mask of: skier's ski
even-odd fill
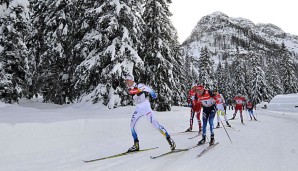
[[[209,150],[219,144],[219,142],[214,143],[216,144],[210,146],[210,145],[205,148],[197,157],[200,157],[204,154]]]
[[[164,156],[171,154],[181,152],[190,150],[187,148],[184,149],[177,149],[164,153],[157,156],[150,156],[151,159],[154,159]]]
[[[102,160],[113,158],[114,158],[130,154],[134,154],[135,153],[147,151],[159,148],[157,147],[152,147],[154,148],[149,148],[138,150],[140,151],[130,152],[125,152],[117,154],[110,156],[99,158],[91,160],[84,160],[84,162],[92,162]]]
[[[196,144],[196,145],[191,146],[187,148],[181,149],[177,149],[164,153],[157,156],[150,156],[151,159],[154,159],[164,156],[175,153],[187,151],[191,149],[195,148],[201,145],[200,143],[200,145]]]
[[[226,128],[237,131],[239,131],[241,130],[233,127],[226,127]]]
[[[254,121],[261,122],[259,120],[248,120],[250,121]]]
[[[225,128],[236,131],[240,131],[241,130],[234,127],[231,127],[225,126]],[[224,127],[216,127],[213,129],[217,129],[222,128]]]
[[[199,131],[185,131],[181,132],[171,133],[171,136],[182,135],[180,134],[191,133],[195,133]]]
[[[203,134],[201,132],[199,133],[194,136],[188,138],[188,139],[192,139],[197,137]]]

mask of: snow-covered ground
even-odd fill
[[[67,105],[40,104],[39,99],[27,100],[22,100],[19,105],[12,105],[0,103],[0,171],[46,171],[50,170],[57,171],[101,171],[117,170],[128,171],[143,170],[182,171],[186,170],[217,171],[221,170],[232,171],[268,170],[273,171],[298,170],[298,108],[293,107],[298,105],[298,94],[292,95],[278,95],[268,105],[268,109],[259,109],[255,112],[260,122],[248,120],[248,114],[244,111],[245,125],[240,124],[239,113],[236,120],[229,121],[231,125],[241,131],[226,129],[233,143],[231,143],[224,129],[215,129],[215,139],[220,144],[199,158],[195,157],[208,145],[201,146],[186,152],[177,153],[153,160],[148,156],[160,154],[169,150],[169,146],[163,136],[144,118],[139,120],[138,131],[141,148],[145,148],[158,146],[158,149],[91,163],[86,163],[82,161],[111,155],[126,151],[133,143],[130,131],[130,117],[134,110],[133,106],[119,108],[110,110],[103,106],[83,103]],[[170,132],[177,145],[177,148],[185,148],[196,144],[201,137],[190,139],[195,133],[176,134],[185,130],[189,127],[189,108],[183,107],[173,107],[171,112],[155,112],[156,119]],[[228,119],[232,116],[233,111],[228,109]],[[194,125],[198,128],[195,120]]]

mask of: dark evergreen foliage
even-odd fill
[[[143,40],[143,48],[142,50],[144,61],[145,72],[143,77],[146,83],[151,86],[158,93],[158,99],[154,103],[154,108],[159,111],[171,110],[171,105],[174,104],[176,105],[181,104],[182,100],[186,97],[186,93],[187,86],[180,83],[185,81],[186,75],[184,62],[179,53],[179,46],[177,34],[169,18],[171,14],[167,5],[172,2],[169,0],[149,0],[145,2],[144,9],[143,18],[146,24]]]
[[[198,61],[199,75],[198,80],[200,84],[202,84],[208,89],[213,89],[215,85],[214,83],[215,79],[214,70],[214,66],[213,68],[214,62],[212,58],[211,59],[211,54],[208,48],[206,47],[202,48],[201,47],[199,62]]]
[[[26,40],[29,34],[30,25],[28,21],[29,17],[27,6],[18,5],[16,6],[9,6],[9,1],[6,1],[7,8],[5,10],[6,14],[0,18],[0,69],[1,67],[0,76],[0,99],[6,102],[10,103],[17,102],[18,98],[25,97],[29,97],[29,89],[28,87],[31,83],[31,75],[29,71],[28,60],[29,60],[28,51],[26,44]],[[4,4],[3,0],[0,5]]]
[[[283,86],[284,92],[285,94],[296,93],[298,92],[298,80],[296,75],[295,74],[294,59],[293,57],[288,51],[285,47],[284,42],[279,52],[277,53],[280,55],[281,59],[280,64],[279,63],[281,74],[281,78]]]

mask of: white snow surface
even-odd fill
[[[160,147],[154,150],[132,154],[116,158],[84,164],[83,160],[93,159],[108,156],[126,151],[133,143],[130,131],[130,120],[135,106],[122,107],[111,109],[101,105],[84,103],[64,105],[45,104],[40,102],[40,99],[26,100],[21,100],[19,104],[12,105],[0,103],[0,171],[110,171],[120,170],[125,171],[183,171],[187,170],[214,171],[259,171],[275,171],[298,170],[298,108],[293,107],[298,105],[298,94],[278,95],[269,103],[267,109],[259,108],[256,112],[258,121],[249,121],[247,113],[243,112],[245,125],[241,125],[238,112],[235,120],[230,121],[231,125],[241,131],[227,129],[231,142],[223,128],[215,129],[215,139],[219,144],[199,158],[196,157],[207,145],[200,146],[189,151],[173,154],[157,159],[150,159],[150,155],[157,155],[170,150],[165,138],[149,123],[145,117],[140,119],[138,125],[138,132],[141,148]],[[177,148],[185,148],[196,144],[202,138],[188,139],[196,134],[195,132],[181,134],[177,133],[188,129],[190,108],[184,107],[174,107],[168,112],[155,112],[155,116],[159,123],[165,127],[177,144]],[[233,110],[227,110],[228,118],[232,118]],[[194,130],[198,130],[196,119],[194,119]],[[209,129],[206,133],[210,139]]]

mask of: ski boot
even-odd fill
[[[226,121],[227,127],[231,127],[231,126],[228,121]]]
[[[257,120],[254,116],[254,120],[257,121]]]
[[[250,120],[252,120],[252,117],[250,115]]]
[[[198,134],[201,134],[202,133],[202,129],[200,127]]]
[[[244,124],[243,119],[241,119],[241,123]]]
[[[173,150],[176,148],[176,145],[174,141],[172,141],[174,140],[169,137],[171,136],[169,136],[166,138],[170,146],[170,149]]]
[[[201,145],[205,143],[206,141],[206,135],[202,135],[202,139],[198,142],[198,145]]]
[[[190,127],[184,132],[191,132],[192,131],[192,127]]]
[[[218,121],[216,128],[220,128],[220,123]]]
[[[233,116],[233,117],[228,120],[234,120],[235,118],[235,116]]]
[[[214,145],[215,139],[214,138],[214,134],[211,134],[211,138],[209,143],[209,147],[210,146]]]
[[[139,141],[135,141],[133,146],[130,148],[129,148],[127,152],[132,152],[139,151]]]

